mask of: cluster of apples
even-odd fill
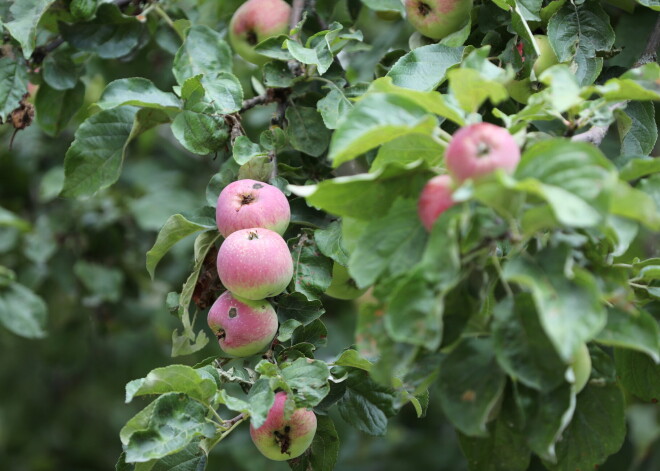
[[[445,163],[449,174],[439,175],[429,180],[422,191],[418,204],[418,214],[425,228],[430,231],[434,223],[440,215],[455,204],[452,196],[455,186],[468,179],[476,180],[497,170],[501,169],[510,174],[514,172],[520,160],[520,148],[509,132],[504,128],[488,123],[478,123],[461,128],[453,135],[445,153]]]
[[[293,262],[288,246],[282,237],[290,221],[290,207],[285,195],[277,188],[266,183],[248,179],[232,182],[223,189],[218,198],[216,209],[216,222],[219,230],[225,239],[220,248],[217,260],[217,267],[220,280],[227,289],[215,302],[208,313],[207,323],[216,336],[223,351],[235,357],[247,357],[265,350],[275,337],[278,327],[278,319],[274,308],[266,298],[278,295],[285,290],[293,275]],[[271,459],[281,461],[297,457],[309,447],[315,434],[317,422],[314,412],[303,408],[296,409],[289,418],[285,419],[286,392],[278,392],[264,424],[257,428],[251,425],[250,431],[253,442],[262,454]]]

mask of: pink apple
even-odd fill
[[[271,304],[265,300],[253,301],[239,298],[228,291],[218,298],[209,311],[207,321],[209,326],[217,337],[222,350],[228,354],[237,357],[246,357],[264,351],[274,338],[278,328],[278,319],[275,311]]]
[[[300,456],[311,444],[317,428],[317,420],[313,411],[302,408],[296,409],[288,420],[285,420],[284,414],[286,398],[286,393],[278,392],[275,396],[275,401],[268,413],[266,420],[262,426],[258,428],[250,427],[250,434],[253,442],[260,452],[269,459],[280,461],[288,460]]]
[[[282,235],[287,229],[290,219],[290,207],[286,196],[277,188],[266,183],[248,179],[233,182],[224,188],[218,197],[216,209],[216,223],[221,234],[225,237],[238,230],[259,227],[272,230]]]
[[[425,36],[434,39],[441,39],[457,31],[467,23],[473,4],[473,0],[405,0],[405,6],[408,20],[413,26],[418,31]]]
[[[280,294],[291,281],[293,274],[293,263],[290,251],[284,239],[277,233],[267,229],[259,228],[237,230],[226,238],[219,249],[217,260],[217,267],[220,280],[227,289],[237,296],[251,300],[259,300]]]
[[[520,149],[510,133],[505,129],[489,123],[478,123],[461,128],[453,136],[445,152],[445,160],[448,171],[460,182],[470,178],[475,179],[491,173],[498,169],[502,169],[508,173],[513,173],[520,159]]]
[[[287,33],[289,29],[289,19],[291,11],[291,6],[282,0],[248,0],[236,10],[230,22],[229,29],[229,39],[232,46],[237,53],[246,60],[258,65],[262,64],[271,59],[257,53],[254,46],[270,37]]]
[[[452,198],[453,186],[453,181],[449,175],[438,175],[427,182],[420,196],[418,204],[418,211],[419,217],[426,229],[430,231],[438,217],[449,208],[455,204]]]

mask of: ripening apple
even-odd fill
[[[289,28],[289,19],[291,11],[291,6],[282,0],[248,0],[237,9],[232,17],[229,27],[229,40],[234,50],[242,57],[249,62],[260,65],[268,61],[268,57],[259,54],[254,50],[257,44],[271,37],[287,33]]]
[[[464,26],[470,16],[473,4],[473,0],[405,0],[405,6],[408,20],[416,30],[425,36],[436,40],[441,39],[457,31]]]
[[[424,226],[430,232],[434,223],[440,215],[455,204],[452,198],[453,188],[453,179],[448,175],[438,175],[427,182],[421,193],[418,203],[418,215]]]
[[[208,313],[207,320],[209,326],[217,337],[220,346],[225,353],[237,357],[247,357],[263,351],[272,341],[278,329],[278,319],[275,311],[271,304],[265,300],[252,301],[240,298],[226,290],[214,303]]]
[[[498,169],[502,169],[507,173],[513,173],[520,160],[520,148],[509,132],[504,128],[488,123],[478,123],[461,128],[453,136],[446,150],[445,155],[446,166],[451,175],[460,182],[470,178],[475,179],[491,173]]]
[[[534,35],[540,53],[533,66],[533,69],[537,77],[541,75],[541,73],[550,67],[559,63],[559,60],[549,41],[548,37],[545,35]]]
[[[286,231],[290,220],[290,207],[286,196],[277,188],[266,183],[248,179],[236,181],[226,186],[219,195],[216,208],[216,223],[221,234],[225,237],[238,230],[259,227],[269,229],[281,235]]]
[[[585,387],[589,379],[591,372],[592,362],[588,348],[586,344],[581,344],[574,356],[570,366],[572,367],[575,377],[573,385],[576,395]]]
[[[357,298],[366,292],[367,288],[362,289],[358,288],[355,282],[351,277],[346,267],[334,262],[332,270],[332,282],[325,292],[326,295],[336,299],[347,300],[352,300]]]
[[[280,294],[291,281],[293,274],[293,263],[290,251],[284,239],[274,231],[262,228],[251,228],[235,231],[226,238],[218,251],[217,268],[220,280],[227,289],[239,297],[251,300],[260,300]]]
[[[317,420],[313,411],[302,408],[296,409],[287,421],[284,416],[286,397],[286,392],[278,392],[275,396],[275,401],[268,413],[266,420],[262,426],[258,428],[250,427],[250,434],[253,442],[260,452],[268,458],[277,461],[283,461],[298,457],[311,445],[317,426]]]

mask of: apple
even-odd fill
[[[417,31],[430,38],[438,40],[443,38],[463,27],[468,20],[473,6],[473,0],[405,0],[405,6],[408,20]]]
[[[262,228],[252,228],[235,231],[226,238],[219,249],[217,259],[217,268],[220,280],[224,286],[236,296],[250,300],[259,300],[280,294],[291,281],[293,274],[293,263],[290,251],[284,239],[274,231]]]
[[[498,169],[502,169],[508,173],[513,173],[520,160],[520,149],[516,142],[506,129],[489,123],[478,123],[461,128],[453,136],[445,152],[445,160],[448,171],[457,181],[461,182],[470,178],[475,179],[491,173]]]
[[[418,203],[418,213],[424,227],[430,232],[434,223],[440,215],[455,204],[452,198],[453,186],[453,179],[448,175],[438,175],[427,182],[421,193]]]
[[[263,351],[272,341],[278,329],[278,319],[275,311],[271,304],[265,300],[253,301],[240,298],[226,290],[215,302],[209,311],[207,318],[208,324],[218,339],[219,345],[225,353],[237,357],[247,357]]]
[[[311,445],[317,426],[317,420],[313,411],[302,408],[295,409],[288,421],[284,416],[285,411],[286,393],[278,392],[275,396],[275,401],[268,413],[265,423],[258,428],[250,426],[250,434],[253,442],[259,451],[268,458],[277,461],[283,461],[298,457]]]
[[[575,377],[573,385],[576,395],[585,387],[589,379],[591,372],[592,362],[588,348],[586,344],[581,344],[574,356],[570,366],[573,370]]]
[[[263,182],[249,179],[242,179],[234,182],[226,186],[221,192],[218,198],[216,208],[216,221],[219,231],[225,238],[237,230],[258,227],[269,229],[283,235],[287,228],[290,220],[290,207],[286,196],[276,187]]]
[[[289,29],[289,19],[291,11],[291,6],[282,0],[248,0],[236,10],[229,24],[229,40],[235,52],[249,62],[260,65],[271,59],[258,53],[254,50],[256,45],[268,38],[287,33]]]
[[[347,268],[335,262],[332,269],[332,282],[325,292],[326,295],[337,299],[346,300],[351,300],[357,298],[366,292],[367,288],[362,289],[358,288],[355,282],[349,275]]]
[[[559,63],[559,60],[549,41],[548,37],[545,35],[534,35],[540,53],[533,66],[533,69],[537,77],[541,75],[541,73],[550,67]]]

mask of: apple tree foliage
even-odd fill
[[[134,140],[153,127],[166,127],[187,152],[215,160],[215,173],[199,191],[208,203],[194,211],[170,215],[146,255],[146,270],[156,279],[158,262],[182,239],[195,235],[190,275],[179,291],[167,294],[167,305],[181,323],[172,335],[172,357],[195,354],[209,343],[209,331],[194,324],[223,289],[213,275],[214,256],[221,241],[212,215],[221,188],[240,177],[267,181],[285,191],[292,206],[292,224],[286,235],[295,263],[293,280],[286,292],[273,299],[280,322],[278,337],[266,354],[245,360],[225,359],[220,352],[197,365],[166,364],[125,385],[127,402],[144,395],[154,400],[122,427],[118,470],[205,470],[208,453],[232,433],[248,433],[243,422],[262,423],[278,389],[290,393],[298,407],[315,408],[320,426],[310,450],[289,463],[293,470],[333,470],[341,445],[330,411],[366,435],[384,435],[390,417],[411,406],[419,416],[442,413],[456,430],[470,470],[527,470],[533,461],[550,470],[595,469],[620,449],[626,437],[626,406],[634,402],[656,403],[660,396],[660,257],[657,247],[660,224],[660,160],[651,156],[658,136],[654,102],[660,100],[660,67],[655,61],[654,34],[628,41],[631,15],[651,20],[646,31],[657,34],[658,1],[500,0],[476,2],[470,21],[442,41],[432,42],[413,32],[402,17],[387,24],[372,12],[404,11],[398,0],[296,1],[290,34],[271,38],[255,47],[271,61],[252,69],[234,55],[227,41],[227,24],[239,1],[187,0],[20,0],[0,7],[4,35],[0,53],[0,119],[17,131],[15,146],[26,126],[35,126],[55,137],[81,108],[101,65],[130,61],[156,49],[168,57],[167,66],[145,67],[141,76],[101,75],[103,87],[62,158],[64,172],[55,194],[70,199],[88,198],[118,182]],[[484,120],[507,128],[524,150],[515,174],[496,173],[477,182],[467,181],[453,194],[460,203],[442,215],[428,234],[417,217],[417,200],[424,183],[443,169],[443,150],[458,127]],[[322,353],[333,333],[324,325],[324,292],[331,283],[333,262],[346,267],[359,288],[372,288],[360,304],[353,343],[332,359]],[[38,294],[17,281],[10,267],[0,267],[0,323],[18,335],[41,339],[46,333],[47,306]],[[539,53],[533,33],[545,33],[560,62],[537,77],[531,68]],[[577,393],[571,362],[584,343],[588,345],[593,367],[586,388]],[[250,136],[242,125],[255,107],[272,106],[271,122]],[[0,207],[0,225],[28,231],[31,223]],[[81,278],[106,280],[109,274],[81,265]],[[441,411],[428,408],[430,392],[438,397]],[[29,82],[40,87],[33,98],[27,95]]]

